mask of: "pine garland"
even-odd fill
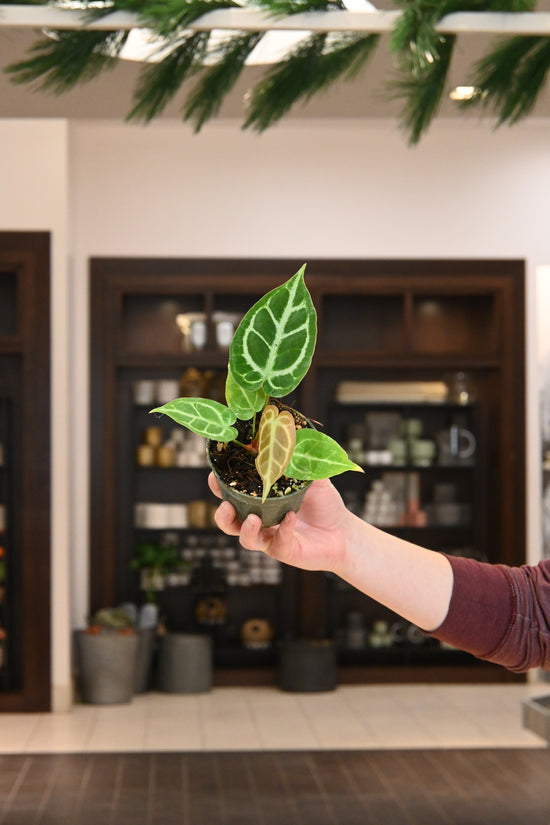
[[[497,125],[505,123],[514,124],[531,112],[546,81],[550,66],[550,38],[521,36],[500,41],[491,54],[478,62],[473,82],[478,90],[476,97],[463,103],[463,107],[480,106],[492,110],[498,117]]]
[[[378,41],[378,35],[354,36],[345,36],[327,47],[328,34],[318,34],[312,36],[304,43],[298,46],[288,58],[273,68],[267,75],[252,91],[244,128],[251,126],[261,132],[274,124],[301,98],[308,100],[315,94],[325,89],[341,76],[350,79],[355,76],[373,51]]]
[[[151,63],[141,71],[134,97],[135,104],[126,118],[148,122],[160,114],[180,88],[185,79],[200,69],[206,53],[210,32],[196,32],[183,37],[180,43],[160,63]]]
[[[210,32],[190,32],[189,26],[206,13],[217,9],[242,7],[242,0],[111,0],[102,4],[94,0],[81,0],[86,17],[95,19],[120,11],[131,12],[168,47],[158,63],[147,64],[140,73],[128,118],[148,122],[159,115],[191,76],[199,78],[182,105],[182,119],[193,122],[196,133],[219,112],[222,102],[239,78],[247,59],[263,36],[261,32],[232,32],[214,52],[210,46]],[[390,47],[397,64],[398,78],[386,90],[403,101],[402,124],[411,144],[417,144],[438,111],[444,93],[457,35],[444,35],[436,29],[440,19],[455,11],[529,11],[535,8],[536,0],[401,0],[402,11],[391,34]],[[303,40],[285,59],[268,69],[250,93],[244,126],[261,132],[278,122],[298,101],[306,101],[340,79],[352,79],[362,70],[379,42],[378,34],[337,34],[315,33]],[[550,69],[550,37],[519,36],[501,39],[475,67],[471,83],[478,91],[464,106],[479,106],[497,116],[497,124],[514,124],[531,113],[546,83]],[[129,32],[80,29],[51,32],[33,45],[27,58],[6,68],[14,83],[34,83],[38,89],[59,95],[115,66]],[[249,0],[253,6],[274,17],[344,9],[343,0]],[[49,5],[51,0],[0,0],[0,5]]]
[[[233,37],[219,49],[218,54],[219,59],[214,66],[204,71],[198,83],[187,99],[184,109],[184,119],[193,121],[195,125],[195,132],[199,132],[203,125],[210,119],[217,114],[225,96],[231,91],[239,77],[247,58],[263,37],[260,33],[252,33],[246,35]]]
[[[390,47],[397,57],[400,79],[389,86],[395,97],[405,99],[402,114],[402,124],[411,145],[417,144],[437,113],[446,88],[446,82],[457,36],[442,35],[436,28],[438,22],[446,15],[460,11],[526,11],[532,9],[536,0],[441,0],[405,0],[403,12],[399,17],[392,33]],[[474,87],[479,88],[480,84],[474,81]],[[474,101],[480,100],[477,94]]]
[[[393,87],[396,97],[404,98],[405,102],[403,108],[401,122],[404,130],[408,135],[409,145],[416,145],[427,129],[438,109],[443,95],[456,37],[440,37],[435,55],[433,48],[429,54],[433,56],[431,61],[419,58],[415,55],[411,63],[415,64],[417,68],[412,68],[407,72],[401,69],[402,79],[396,82]]]
[[[31,49],[31,57],[27,60],[8,66],[6,71],[15,83],[31,83],[40,78],[39,89],[52,92],[58,95],[70,90],[80,83],[85,83],[96,77],[105,69],[113,68],[116,64],[115,58],[127,39],[128,32],[108,32],[84,30],[85,31],[59,31],[52,33],[53,39],[44,39],[37,42]]]

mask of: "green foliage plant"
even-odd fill
[[[166,545],[149,542],[144,542],[137,545],[135,554],[130,566],[134,570],[146,571],[145,584],[146,603],[154,603],[156,599],[156,583],[158,576],[163,576],[177,569],[181,564],[177,548],[172,545]]]
[[[166,414],[179,424],[217,444],[216,449],[223,450],[229,441],[255,457],[255,465],[262,482],[262,503],[270,496],[287,495],[294,491],[291,485],[279,483],[284,478],[307,482],[331,477],[349,470],[362,472],[361,468],[350,460],[342,447],[328,435],[312,427],[296,427],[296,415],[280,401],[294,391],[308,371],[314,352],[317,333],[316,311],[304,280],[305,263],[294,276],[262,297],[245,315],[236,330],[229,351],[228,373],[225,390],[227,405],[205,398],[178,398],[150,412]],[[246,443],[239,441],[238,421],[251,423],[252,438]]]

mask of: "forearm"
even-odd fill
[[[431,631],[440,626],[447,615],[453,587],[453,575],[451,566],[447,558],[441,554],[412,544],[387,533],[349,514],[346,547],[335,573],[350,584],[424,630]]]

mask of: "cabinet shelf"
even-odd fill
[[[272,645],[268,648],[262,649],[252,649],[233,647],[216,647],[214,653],[214,663],[215,667],[226,668],[268,667],[274,667],[277,663],[278,656],[276,647]]]
[[[343,649],[338,650],[338,663],[343,666],[355,666],[359,665],[368,666],[433,665],[446,665],[470,663],[475,666],[477,660],[469,654],[456,649],[446,649],[437,644],[428,641],[424,644],[414,645],[396,645],[386,648],[367,647],[363,650],[355,651]]]
[[[450,472],[474,472],[478,469],[478,465],[474,463],[439,464],[435,463],[429,465],[413,464],[408,463],[403,465],[395,464],[369,464],[359,463],[366,477],[373,475],[379,475],[386,472],[407,473],[418,472],[424,474],[440,474]]]
[[[476,457],[462,463],[441,461],[437,451],[426,467],[404,451],[403,464],[359,460],[365,473],[345,473],[333,480],[340,491],[360,506],[353,511],[362,515],[369,486],[381,478],[407,476],[418,489],[416,500],[407,493],[408,516],[424,507],[425,526],[390,526],[380,528],[429,548],[465,553],[509,564],[523,562],[525,527],[524,497],[523,320],[523,264],[507,261],[328,261],[312,261],[305,278],[318,314],[318,343],[313,362],[293,401],[307,415],[323,423],[324,431],[346,447],[349,424],[362,421],[368,412],[403,411],[404,417],[422,419],[422,437],[433,440],[456,420],[476,436]],[[290,261],[101,259],[91,261],[92,443],[92,539],[90,569],[92,609],[138,597],[135,579],[127,575],[136,539],[160,540],[162,532],[176,532],[183,542],[188,534],[199,535],[201,543],[216,542],[217,528],[134,528],[134,503],[178,503],[208,499],[207,467],[146,467],[135,464],[136,446],[144,428],[157,422],[146,416],[153,405],[133,405],[133,381],[179,380],[186,369],[225,371],[229,352],[217,348],[214,318],[217,311],[243,315],[256,299],[289,277],[302,263]],[[280,586],[231,586],[226,592],[234,633],[245,617],[268,614],[278,628],[277,637],[317,637],[330,625],[335,634],[339,627],[329,618],[353,607],[363,594],[339,587],[322,574],[285,570]],[[449,372],[469,371],[479,394],[477,404],[421,403],[337,403],[336,389],[344,381],[376,382],[445,381]],[[245,672],[268,666],[259,651],[236,650],[219,634],[214,645],[216,667]],[[203,314],[207,326],[204,349],[185,353],[176,321],[179,312]],[[192,626],[192,592],[184,587],[164,594],[182,627]],[[449,503],[464,506],[461,524],[439,524],[426,508],[449,500],[445,485],[454,487]],[[427,645],[426,659],[444,668],[471,661]],[[424,651],[401,652],[389,665],[423,665]],[[389,654],[371,651],[356,664],[368,670],[370,657]],[[161,424],[166,439],[172,424]]]
[[[486,354],[458,356],[454,354],[437,355],[429,352],[413,353],[407,348],[399,351],[391,350],[384,352],[365,350],[338,349],[327,351],[320,349],[316,356],[316,362],[319,367],[329,368],[333,367],[340,368],[344,362],[347,366],[356,366],[363,367],[367,361],[370,368],[387,368],[389,364],[392,369],[398,369],[402,370],[436,367],[440,370],[448,371],[460,369],[500,369],[503,365],[498,357]]]
[[[205,472],[210,471],[209,465],[195,466],[191,465],[187,466],[179,466],[161,467],[156,465],[150,466],[144,466],[136,464],[135,471],[141,474],[150,474],[166,476],[167,478],[172,474],[181,474],[189,472],[200,473],[204,474]]]
[[[229,353],[225,352],[203,350],[190,353],[184,353],[161,355],[153,353],[133,354],[122,352],[118,353],[116,359],[116,366],[140,369],[141,370],[148,369],[152,371],[166,371],[170,369],[184,370],[190,367],[195,367],[199,369],[223,369],[227,367]]]

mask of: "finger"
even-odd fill
[[[256,551],[267,552],[274,534],[278,528],[262,528],[261,518],[258,515],[252,514],[246,518],[241,527],[240,540],[241,545],[247,550]]]
[[[219,484],[216,478],[212,472],[208,475],[208,484],[212,492],[219,498],[221,498],[221,493]]]
[[[292,546],[297,518],[296,512],[289,511],[279,525],[277,531],[273,535],[268,554],[278,559],[281,555],[287,556]]]
[[[214,516],[217,526],[228,535],[237,536],[241,533],[241,524],[236,517],[236,512],[233,506],[228,501],[223,501],[217,509]]]

